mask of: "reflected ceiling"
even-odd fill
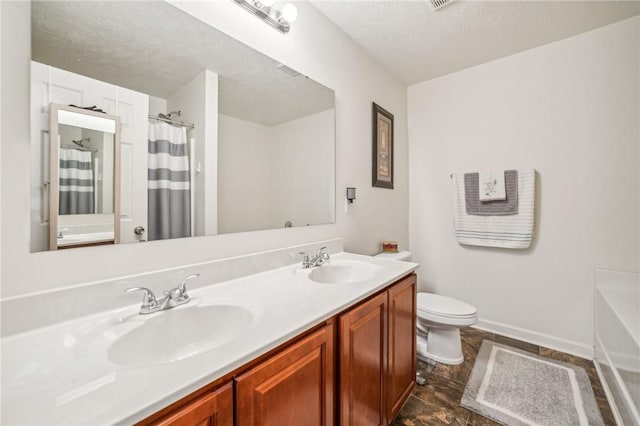
[[[38,1],[32,3],[32,58],[36,61],[161,98],[167,98],[206,69],[219,73],[219,113],[270,126],[333,108],[334,100],[332,92],[301,75],[293,77],[279,69],[277,62],[176,8],[168,3],[160,1],[127,1],[123,2],[73,1],[68,2]]]

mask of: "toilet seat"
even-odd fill
[[[477,319],[477,313],[475,307],[464,302],[441,295],[420,292],[417,296],[417,315],[420,319],[436,323],[447,325],[455,325],[460,326],[471,325],[475,323]]]

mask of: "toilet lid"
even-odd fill
[[[469,304],[455,299],[440,295],[429,293],[421,293],[423,292],[417,294],[417,306],[418,314],[422,313],[442,316],[459,318],[472,317],[476,315],[476,308]]]

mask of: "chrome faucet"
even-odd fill
[[[316,254],[312,256],[304,252],[299,252],[299,254],[302,258],[302,268],[306,269],[322,265],[330,260],[330,255],[324,251],[327,248],[322,246]]]
[[[126,289],[125,292],[144,291],[143,298],[139,313],[142,314],[148,314],[175,307],[189,302],[190,298],[187,292],[186,286],[186,282],[192,279],[200,276],[200,274],[194,274],[185,278],[179,283],[177,287],[165,292],[163,298],[157,299],[151,290],[145,287],[134,287]]]

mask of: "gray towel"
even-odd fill
[[[472,215],[494,216],[495,215],[514,215],[518,213],[518,177],[517,170],[507,170],[505,173],[505,180],[506,200],[489,201],[483,202],[479,200],[479,177],[478,173],[468,173],[464,174],[465,199],[466,210],[467,214]]]

